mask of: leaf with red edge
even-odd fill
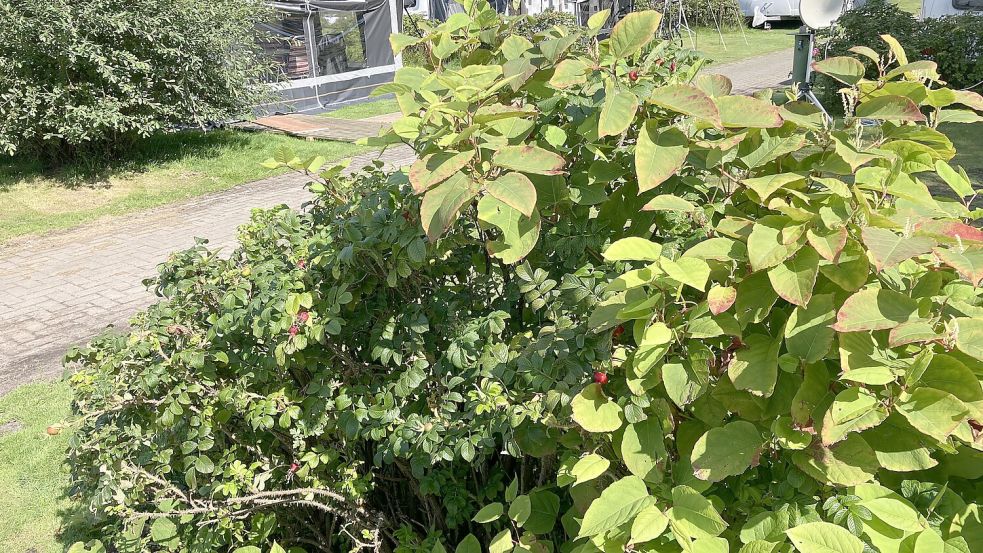
[[[978,111],[983,111],[983,96],[976,92],[965,90],[954,90],[953,92],[956,98],[956,102],[967,106]]]
[[[684,84],[676,84],[653,89],[646,101],[668,110],[704,119],[718,125],[720,124],[720,113],[716,104],[706,93],[692,85]]]
[[[463,168],[475,157],[475,150],[468,150],[463,152],[444,152],[428,155],[414,162],[407,173],[415,194],[421,194],[436,185],[446,180]]]
[[[563,173],[563,168],[566,162],[563,157],[556,153],[533,145],[526,145],[522,146],[505,146],[494,153],[492,163],[497,166],[527,173],[547,175],[557,175]]]
[[[811,229],[807,230],[806,235],[809,243],[824,259],[835,263],[840,253],[845,247],[848,236],[847,228],[844,226],[831,231],[821,232],[814,231]]]
[[[916,301],[909,297],[891,290],[874,288],[867,288],[852,295],[844,302],[837,314],[837,319],[832,328],[838,332],[856,332],[889,329],[917,317],[918,305]]]
[[[458,172],[450,178],[428,191],[423,197],[420,210],[421,222],[429,240],[433,243],[442,235],[456,218],[462,206],[473,198],[477,191],[470,179],[462,173]]]
[[[896,95],[883,95],[862,103],[856,108],[855,115],[858,117],[877,120],[923,122],[927,120],[925,116],[918,107],[910,98]]]
[[[643,192],[656,187],[678,172],[684,163],[689,151],[688,140],[685,134],[677,128],[671,127],[660,129],[658,120],[648,120],[639,136],[635,152],[635,161],[639,192]]]
[[[708,296],[708,303],[710,311],[714,316],[724,312],[732,306],[736,300],[737,292],[734,287],[716,285],[710,289]]]
[[[978,228],[956,221],[946,221],[930,220],[916,224],[914,228],[917,235],[933,238],[949,243],[964,243],[968,241],[979,242],[983,242],[983,232]]]
[[[771,103],[760,99],[748,96],[732,95],[715,98],[720,116],[720,120],[724,127],[733,128],[745,127],[764,128],[774,128],[782,126],[784,122],[778,107]]]
[[[805,307],[812,297],[819,269],[819,256],[813,248],[805,247],[797,252],[794,257],[768,270],[768,276],[772,286],[778,295],[790,303],[798,306]]]
[[[957,248],[936,248],[932,251],[942,260],[942,262],[956,270],[959,275],[977,288],[983,281],[983,246],[970,246],[961,250]]]
[[[922,236],[908,237],[903,237],[890,230],[876,227],[865,227],[862,231],[862,240],[867,247],[878,271],[893,267],[912,257],[929,252],[936,245],[934,240]]]

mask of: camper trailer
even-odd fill
[[[949,15],[956,15],[973,12],[974,13],[983,13],[983,0],[923,0],[920,14],[923,19],[928,18],[937,18]]]
[[[750,18],[752,26],[756,27],[762,25],[766,22],[799,19],[799,0],[739,0],[739,5],[745,17]]]
[[[272,60],[279,75],[270,85],[278,92],[272,102],[257,107],[257,113],[298,112],[314,112],[363,99],[378,85],[392,81],[395,72],[401,65],[400,57],[394,55],[389,40],[390,34],[399,32],[402,10],[402,0],[280,0],[271,2],[273,17],[261,26],[266,37],[261,42],[261,47]]]

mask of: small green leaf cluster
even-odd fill
[[[979,502],[983,472],[983,236],[973,204],[978,188],[951,160],[956,152],[938,125],[977,117],[983,96],[946,87],[930,63],[907,61],[900,43],[885,35],[890,59],[858,49],[879,67],[874,80],[854,58],[829,58],[815,68],[841,82],[852,116],[834,123],[807,102],[772,103],[772,94],[732,95],[729,79],[700,71],[703,62],[653,38],[661,20],[657,12],[630,13],[598,41],[607,13],[594,16],[585,30],[550,29],[531,40],[515,36],[484,0],[478,0],[420,37],[393,36],[394,49],[417,48],[432,65],[404,68],[379,93],[394,93],[405,116],[371,144],[410,144],[420,159],[405,171],[368,170],[351,176],[282,150],[269,164],[308,173],[317,199],[300,212],[284,208],[256,212],[230,256],[200,246],[174,255],[151,283],[164,300],[139,316],[127,336],[107,336],[72,354],[79,425],[70,459],[79,496],[105,518],[105,536],[120,551],[294,547],[317,550],[381,549],[420,553],[655,551],[659,552],[845,552],[974,551],[983,547]]]

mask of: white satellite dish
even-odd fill
[[[839,17],[842,13],[844,9],[844,0],[800,0],[799,5],[799,12],[802,22],[807,26],[813,29],[821,29],[830,27]]]

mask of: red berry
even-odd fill
[[[676,68],[676,63],[674,60],[670,65],[670,72],[675,72]]]
[[[605,372],[596,371],[593,376],[594,382],[603,385],[608,382],[608,376]]]
[[[289,330],[290,337],[291,336],[296,336],[299,332],[300,328],[296,325],[292,325]]]
[[[639,76],[637,71],[631,70],[628,75],[630,80],[634,82],[635,81],[637,81],[638,77]]]
[[[296,264],[297,268],[301,269],[302,270],[306,268],[306,260],[302,259],[299,259]]]
[[[297,320],[302,324],[307,322],[309,318],[309,314],[305,311],[300,311],[297,316]]]
[[[618,325],[614,330],[612,336],[615,340],[623,334],[625,330],[623,326],[624,325]]]
[[[294,473],[298,471],[299,469],[299,465],[295,462],[291,463],[290,467],[289,472]]]

